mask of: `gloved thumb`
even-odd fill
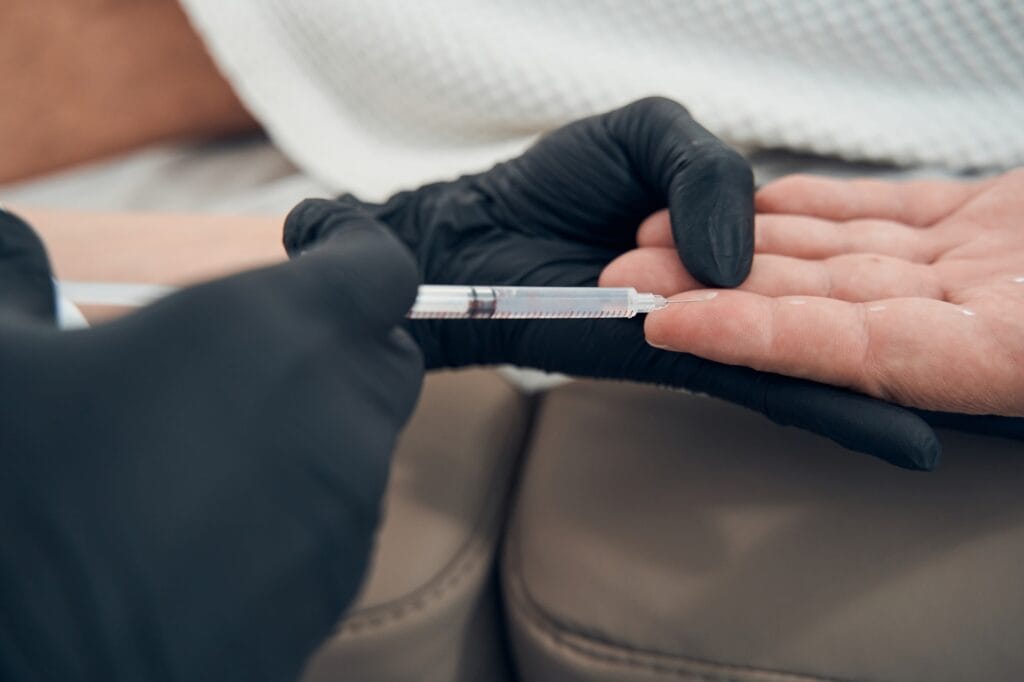
[[[321,303],[338,311],[353,315],[375,329],[383,331],[399,323],[414,302],[420,277],[414,256],[385,225],[370,215],[361,205],[351,202],[320,199],[307,199],[294,208],[287,217],[284,230],[284,245],[293,261],[283,267],[294,271],[291,285],[305,289],[300,295],[304,300]]]
[[[743,282],[751,269],[754,247],[754,186],[751,168],[741,156],[694,120],[686,109],[674,101],[652,96],[605,115],[607,125],[647,184],[666,200],[677,249],[688,272],[698,280],[710,286],[734,287]]]
[[[0,315],[12,314],[48,324],[55,324],[55,294],[50,264],[44,245],[36,233],[24,220],[0,207]]]

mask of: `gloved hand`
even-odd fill
[[[336,201],[311,200],[299,205],[286,221],[285,240],[288,253],[296,253],[368,213],[388,224],[415,253],[425,282],[442,284],[500,284],[542,286],[596,286],[604,265],[634,245],[639,222],[656,210],[668,206],[678,254],[689,273],[710,286],[736,286],[749,272],[753,250],[753,186],[751,170],[741,157],[693,121],[684,108],[669,99],[644,99],[616,111],[575,122],[547,135],[522,156],[483,173],[398,194],[382,205],[365,204],[348,195]],[[634,380],[685,388],[723,398],[764,413],[775,422],[797,426],[828,437],[849,448],[866,452],[907,468],[932,469],[941,451],[936,434],[920,416],[900,407],[842,389],[655,349],[645,342],[641,320],[589,320],[466,321],[430,320],[411,322],[408,327],[423,349],[428,368],[505,363],[583,376]]]
[[[40,243],[22,221],[0,212],[0,538],[0,680],[292,680],[313,648],[326,637],[355,593],[367,564],[395,437],[413,408],[422,377],[422,359],[415,343],[396,325],[414,300],[417,274],[412,256],[385,227],[370,221],[351,221],[298,260],[189,289],[120,320],[91,329],[65,332],[54,330],[50,272]]]

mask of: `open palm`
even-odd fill
[[[867,180],[845,181],[794,175],[769,184],[757,194],[756,252],[751,276],[736,290],[707,290],[685,271],[674,248],[666,211],[653,214],[640,226],[636,248],[609,264],[602,274],[601,285],[627,285],[696,302],[674,305],[648,316],[645,329],[649,343],[718,361],[834,384],[913,407],[974,414],[1024,415],[1024,168],[1002,176],[975,183],[940,181],[893,183]]]

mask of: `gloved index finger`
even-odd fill
[[[666,200],[677,249],[684,264],[692,276],[709,285],[731,287],[740,284],[750,271],[754,246],[754,190],[753,175],[748,163],[736,152],[696,122],[684,107],[665,98],[648,98],[608,114],[610,130],[623,146],[643,181]]]

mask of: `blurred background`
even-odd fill
[[[476,169],[519,152],[544,129],[654,93],[682,101],[707,127],[751,156],[762,180],[793,169],[890,174],[893,167],[932,174],[990,172],[1024,163],[1024,9],[1016,2],[871,3],[818,0],[773,3],[663,0],[501,4],[458,0],[412,3],[395,0],[317,0],[229,2],[186,0],[6,0],[0,10],[0,78],[6,98],[0,116],[0,199],[8,203],[99,210],[284,211],[303,196],[348,190],[374,200],[402,188]]]

